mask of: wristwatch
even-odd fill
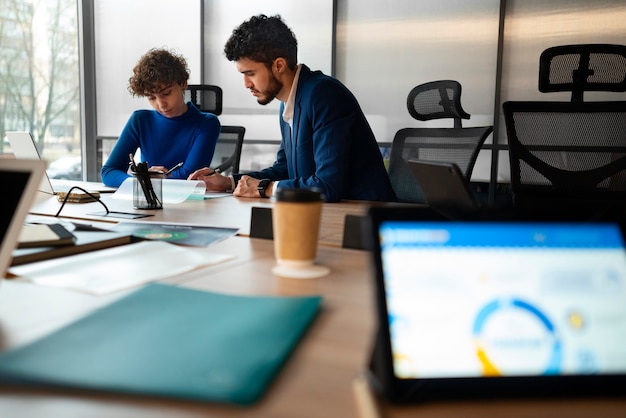
[[[257,187],[260,197],[265,198],[270,197],[266,195],[266,191],[271,182],[269,179],[262,179],[259,183]]]

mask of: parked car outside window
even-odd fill
[[[50,178],[54,179],[77,180],[82,180],[82,161],[81,156],[68,156],[66,157],[62,157],[51,162],[47,169],[47,173]]]

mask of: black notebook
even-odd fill
[[[11,266],[15,266],[28,263],[45,260],[77,254],[128,244],[140,240],[129,234],[110,231],[74,231],[73,234],[75,241],[69,245],[47,245],[33,246],[25,248],[18,248],[13,251]]]
[[[18,241],[18,248],[43,247],[69,245],[74,244],[75,236],[61,224],[25,224],[20,233]]]

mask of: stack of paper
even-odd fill
[[[160,241],[145,241],[117,247],[17,266],[9,269],[10,273],[41,285],[73,289],[99,295],[134,287],[153,281],[175,276],[200,267],[215,264],[235,257],[231,255],[219,254],[179,246]]]
[[[173,179],[162,179],[162,185],[163,203],[169,203],[171,204],[180,203],[186,200],[203,200],[205,195],[206,187],[204,181],[193,181]],[[133,199],[133,178],[127,178],[120,186],[115,193],[111,194],[113,198],[131,200]]]

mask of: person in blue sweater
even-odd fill
[[[202,167],[210,165],[220,131],[220,123],[216,115],[210,113],[202,112],[190,102],[184,103],[184,93],[189,77],[189,73],[186,61],[182,56],[165,49],[151,49],[138,61],[129,80],[128,90],[134,97],[146,97],[154,110],[138,110],[132,113],[101,171],[102,182],[108,186],[119,187],[128,176],[129,154],[134,155],[139,148],[142,162],[147,162],[151,170],[166,172],[180,163],[183,164],[167,175],[168,178],[185,179],[193,172]]]
[[[259,171],[227,177],[215,172],[208,166],[193,173],[188,179],[203,180],[209,190],[234,190],[234,195],[244,197],[270,197],[278,188],[314,188],[320,190],[328,203],[343,200],[395,201],[396,197],[386,171],[381,153],[373,133],[354,95],[338,80],[297,62],[297,42],[294,34],[279,16],[258,15],[251,18],[235,29],[224,47],[226,58],[235,62],[238,70],[243,76],[244,84],[262,106],[277,98],[281,103],[279,120],[282,138],[275,162],[272,166]]]

